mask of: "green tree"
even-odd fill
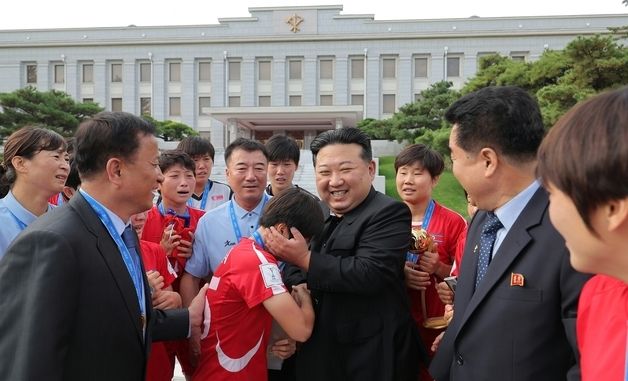
[[[449,157],[450,153],[449,144],[449,138],[451,131],[451,127],[449,126],[434,130],[425,130],[424,133],[415,138],[414,142],[417,143],[423,144],[437,151],[442,154],[445,158]]]
[[[400,107],[398,112],[394,114],[391,120],[392,125],[391,130],[391,135],[399,141],[407,140],[412,141],[429,130],[436,130],[444,127],[443,118],[446,111],[453,102],[459,98],[460,93],[452,89],[452,82],[441,81],[434,84],[426,90],[421,91],[419,100]]]
[[[394,138],[391,134],[391,129],[392,125],[390,119],[380,120],[375,119],[371,118],[367,118],[362,120],[358,123],[356,127],[368,134],[371,139],[379,139],[394,140]]]
[[[142,115],[142,119],[143,118],[148,121],[154,125],[157,131],[157,136],[161,138],[165,141],[177,141],[189,136],[197,136],[198,134],[194,129],[183,123],[170,120],[161,121],[157,121],[157,120],[148,115]]]
[[[55,90],[41,92],[32,87],[27,87],[10,92],[0,94],[0,105],[3,109],[0,113],[0,141],[16,130],[28,125],[39,126],[51,129],[67,137],[72,136],[81,121],[103,110],[97,103],[77,103],[66,93]]]

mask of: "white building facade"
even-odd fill
[[[292,136],[305,146],[321,131],[344,126],[354,126],[363,118],[383,119],[390,116],[401,106],[416,99],[420,91],[443,79],[452,81],[457,88],[475,74],[480,56],[496,53],[527,61],[534,61],[547,49],[562,49],[577,36],[608,32],[607,28],[628,25],[628,14],[610,15],[563,16],[376,21],[373,15],[342,15],[342,6],[316,6],[249,8],[250,17],[220,19],[215,25],[27,30],[0,31],[0,92],[9,92],[29,85],[43,91],[54,89],[65,91],[78,101],[95,101],[108,110],[150,115],[158,120],[175,120],[188,124],[210,139],[216,147],[223,147],[238,136],[266,139],[274,133],[284,133]]]

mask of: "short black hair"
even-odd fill
[[[444,170],[444,159],[440,153],[422,144],[415,144],[407,146],[396,156],[394,164],[395,172],[397,172],[400,167],[417,163],[429,172],[431,177],[435,178],[441,175]]]
[[[266,143],[265,145],[268,151],[269,157],[269,161],[285,161],[292,160],[298,166],[300,155],[300,150],[298,145],[294,139],[285,135],[273,135]]]
[[[269,156],[266,148],[261,142],[254,140],[240,137],[226,147],[224,155],[225,159],[225,164],[229,165],[229,160],[234,150],[241,149],[247,152],[251,152],[258,151],[262,152],[266,159],[268,160]]]
[[[65,185],[75,190],[77,190],[81,184],[81,180],[79,174],[77,165],[75,160],[71,158],[70,163],[70,169]]]
[[[537,102],[523,89],[513,86],[494,86],[484,88],[466,95],[452,104],[445,114],[446,121],[457,125],[457,144],[465,151],[475,153],[485,147],[491,148],[499,153],[516,161],[529,162],[536,158],[536,153],[545,133],[541,113]]]
[[[129,159],[135,155],[140,145],[139,140],[140,135],[155,135],[155,127],[149,122],[132,114],[123,112],[102,112],[81,123],[75,135],[74,157],[81,177],[83,180],[103,171],[108,160],[113,157]]]
[[[176,149],[178,150],[170,150],[162,152],[158,160],[161,171],[164,173],[172,167],[176,165],[180,165],[186,169],[190,170],[195,174],[195,164],[192,158],[186,152]]]
[[[260,226],[269,227],[282,223],[286,224],[287,228],[296,227],[305,239],[310,239],[320,234],[323,228],[324,220],[324,216],[319,201],[312,194],[297,187],[293,187],[286,190],[271,199],[265,207],[259,221]]]
[[[192,136],[182,139],[178,144],[176,149],[186,152],[190,157],[194,158],[200,156],[209,155],[214,162],[215,150],[213,145],[208,139],[196,136]]]
[[[338,144],[358,144],[362,149],[361,157],[367,163],[372,160],[372,151],[370,139],[367,134],[359,129],[351,127],[339,128],[341,129],[328,130],[320,134],[311,142],[310,147],[313,157],[313,163],[315,166],[317,153],[327,145]]]

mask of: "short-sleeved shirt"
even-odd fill
[[[192,256],[188,260],[185,267],[186,272],[198,278],[204,278],[213,272],[228,252],[237,242],[236,233],[233,226],[230,213],[230,208],[232,204],[241,234],[241,238],[250,236],[257,229],[260,216],[265,203],[270,197],[265,195],[251,212],[240,207],[234,199],[208,212],[200,219],[196,230]]]
[[[205,316],[210,316],[210,325],[208,333],[201,341],[202,356],[197,369],[193,376],[193,380],[211,380],[215,381],[234,380],[254,380],[263,381],[267,380],[266,349],[271,331],[272,317],[262,303],[273,296],[288,292],[282,281],[276,259],[269,253],[265,251],[254,241],[245,237],[228,254],[217,268],[209,284]]]
[[[18,234],[27,226],[35,220],[38,217],[22,206],[15,198],[10,190],[5,197],[0,200],[0,258],[3,257],[8,247]],[[52,209],[51,205],[48,206],[48,211]]]
[[[142,237],[140,239],[160,244],[162,236],[167,223],[167,216],[162,215],[157,205],[147,212],[146,222],[142,232]],[[187,210],[189,217],[189,222],[186,224],[190,231],[195,232],[199,221],[205,212],[188,206]],[[176,256],[169,258],[170,263],[179,277],[182,274],[186,264],[186,258]]]
[[[164,250],[159,244],[140,239],[141,255],[144,266],[146,272],[153,270],[158,272],[164,279],[164,288],[168,287],[174,282],[177,277],[177,275],[173,268],[168,261]]]
[[[605,275],[596,275],[587,282],[584,286],[579,300],[577,318],[577,341],[580,352],[580,367],[583,381],[606,380],[626,380],[628,376],[628,285],[622,281]]]
[[[203,193],[200,195],[193,195],[188,201],[188,206],[206,211],[209,211],[229,201],[233,193],[230,187],[226,184],[216,181],[208,180],[207,186],[209,186],[209,189],[206,202],[203,199]],[[204,203],[204,209],[202,207]]]

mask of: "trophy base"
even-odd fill
[[[445,328],[449,325],[448,324],[444,317],[432,317],[434,318],[429,318],[425,319],[423,323],[423,327],[429,329],[441,329]]]

